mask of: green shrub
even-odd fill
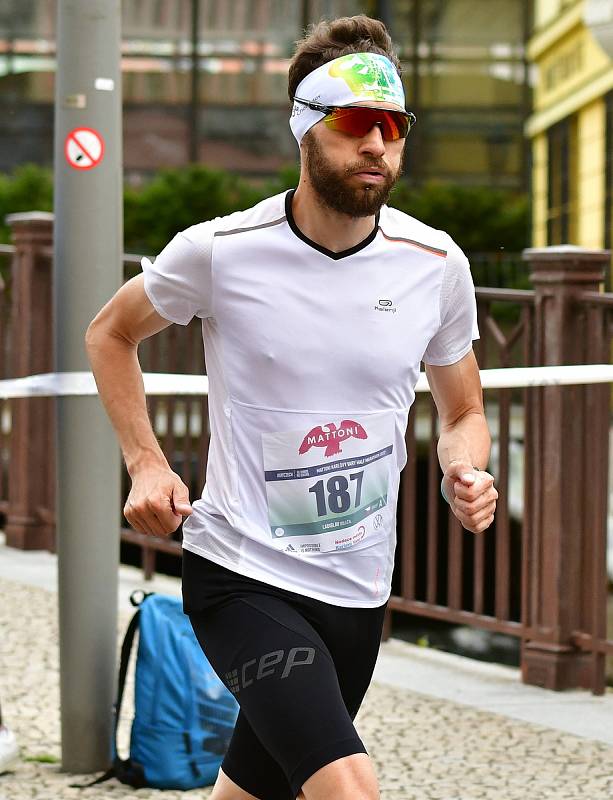
[[[417,189],[402,180],[394,190],[390,201],[391,205],[434,227],[445,230],[466,253],[508,251],[517,253],[529,245],[530,217],[528,199],[526,195],[485,187],[468,187],[432,182]]]
[[[7,243],[10,239],[10,230],[4,221],[7,214],[34,210],[53,211],[53,173],[50,169],[41,167],[35,164],[25,164],[15,169],[11,175],[0,174],[0,242]]]
[[[266,194],[271,195],[285,191],[298,186],[300,171],[299,163],[282,167],[276,177],[266,184]]]
[[[153,180],[138,190],[126,187],[124,194],[124,241],[126,251],[157,254],[177,232],[201,221],[207,220],[249,207],[261,199],[262,192],[243,179],[230,173],[198,165],[191,165],[185,168],[160,171]]]
[[[198,222],[247,208],[265,197],[298,185],[299,167],[294,165],[287,166],[271,179],[256,184],[231,173],[199,165],[191,165],[184,168],[162,170],[139,190],[126,186],[124,193],[124,249],[129,252],[157,254],[177,232]],[[485,187],[464,187],[433,182],[417,189],[402,180],[393,191],[390,204],[435,227],[445,229],[467,253],[486,252],[519,252],[529,244],[529,202],[525,196]],[[4,222],[5,214],[21,211],[53,209],[53,175],[51,170],[27,163],[8,175],[0,175],[0,241],[8,242],[10,233]]]

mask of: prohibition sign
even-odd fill
[[[67,134],[64,148],[65,156],[70,166],[78,170],[89,170],[99,165],[103,157],[105,148],[103,139],[99,132],[93,129],[84,127],[80,127],[74,129]]]

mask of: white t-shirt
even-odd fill
[[[450,365],[465,356],[478,336],[475,295],[468,260],[449,236],[385,205],[370,236],[352,249],[336,254],[304,237],[292,218],[290,191],[267,199],[253,208],[192,226],[176,235],[153,262],[142,258],[146,292],[156,310],[167,319],[185,326],[194,316],[201,318],[209,383],[210,444],[205,487],[183,527],[184,547],[238,573],[339,606],[376,607],[389,597],[396,539],[396,510],[400,471],[406,462],[405,431],[421,360],[434,365]]]

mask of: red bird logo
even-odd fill
[[[366,431],[362,425],[352,420],[343,420],[338,428],[335,423],[329,423],[322,426],[317,426],[307,433],[299,449],[299,454],[304,454],[313,447],[326,447],[324,455],[328,457],[341,454],[341,442],[352,437],[362,439],[368,438]]]

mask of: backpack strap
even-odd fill
[[[146,786],[142,769],[136,764],[132,763],[130,759],[123,760],[117,754],[117,734],[124,691],[129,662],[135,635],[140,623],[140,609],[138,609],[130,621],[122,642],[116,700],[113,707],[113,735],[112,740],[113,754],[113,763],[110,769],[98,778],[88,784],[72,784],[70,788],[87,788],[105,782],[115,776],[121,781],[140,788]],[[131,604],[137,607],[148,597],[153,594],[138,590],[133,592],[130,598]],[[137,595],[143,595],[139,599]]]
[[[119,671],[116,701],[114,705],[113,712],[114,719],[113,724],[113,754],[115,759],[117,756],[117,734],[128,666],[135,635],[139,625],[141,612],[139,608],[133,616],[126,631],[122,645]]]

